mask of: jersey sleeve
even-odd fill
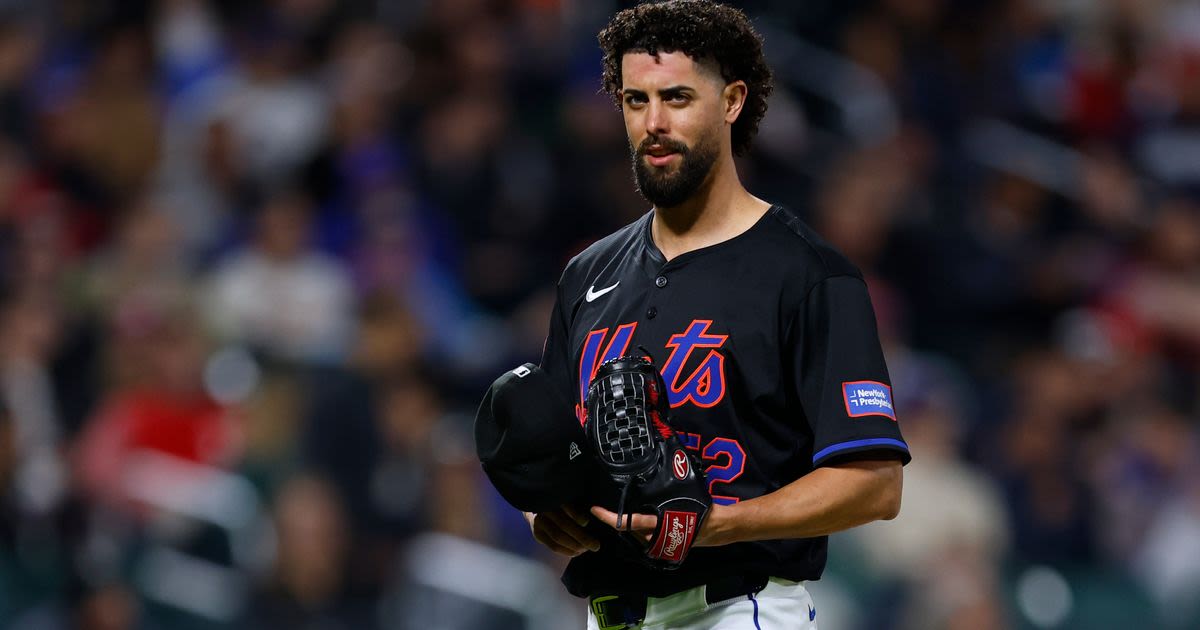
[[[575,401],[574,389],[572,385],[574,379],[570,362],[569,322],[567,318],[567,307],[563,299],[562,281],[560,281],[557,288],[548,331],[543,350],[540,367],[549,376],[552,383],[568,400]]]
[[[844,275],[824,279],[811,289],[800,308],[800,333],[794,345],[797,393],[813,434],[813,467],[853,459],[899,459],[906,464],[911,459],[908,447],[900,432],[894,407],[890,380],[879,340],[874,313],[865,284],[859,277]]]

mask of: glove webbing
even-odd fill
[[[672,434],[670,428],[659,418],[654,406],[657,402],[658,393],[656,388],[649,387],[643,374],[627,373],[611,377],[600,390],[601,400],[600,408],[606,411],[600,419],[602,432],[606,439],[600,454],[610,461],[625,463],[647,456],[653,443],[650,431],[657,432],[660,438],[664,439]],[[617,509],[617,529],[632,530],[632,514],[625,515],[625,503],[636,476],[630,473],[623,482]]]

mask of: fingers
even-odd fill
[[[564,506],[564,512],[580,526],[585,526],[590,519],[589,515],[587,513],[579,511],[578,509],[571,506]]]
[[[576,520],[564,512],[551,512],[546,514],[550,520],[566,538],[568,542],[573,542],[581,550],[598,550],[600,542],[586,532]]]
[[[590,519],[588,515],[575,508],[565,507],[561,510],[526,515],[530,520],[535,540],[556,553],[570,557],[575,557],[586,551],[597,551],[600,546],[599,541],[583,529]],[[617,520],[617,514],[600,506],[593,506],[590,511],[592,516],[614,529],[629,531],[648,541],[652,538],[658,524],[657,516],[645,514],[623,514],[621,524]]]
[[[621,523],[617,523],[617,514],[600,506],[593,506],[590,511],[597,519],[615,529],[653,534],[657,527],[658,521],[657,516],[644,514],[623,514]]]
[[[573,558],[581,553],[577,550],[566,547],[553,538],[545,531],[535,529],[534,534],[535,540],[555,553]]]
[[[576,549],[570,548],[562,544],[548,533],[544,530],[535,530],[534,535],[535,540],[555,553],[569,557],[576,557],[580,552]]]
[[[539,513],[534,517],[533,528],[533,533],[535,540],[559,554],[573,557],[590,550],[594,551],[599,549],[599,542],[583,530],[574,519],[559,511]]]
[[[554,526],[549,522],[548,513],[541,513],[535,516],[533,530],[533,534],[536,541],[549,548],[556,553],[572,557],[578,555],[579,551],[572,545],[568,546],[561,533],[557,532]]]

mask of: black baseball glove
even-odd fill
[[[616,508],[618,526],[622,539],[632,544],[651,567],[673,570],[682,564],[712,504],[705,478],[697,460],[683,448],[669,422],[669,406],[665,385],[657,367],[646,357],[626,356],[607,361],[599,367],[589,386],[586,401],[585,434],[602,466],[619,487],[620,495]],[[658,526],[649,544],[629,531],[632,513],[656,514]]]

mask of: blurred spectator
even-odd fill
[[[163,117],[162,144],[154,184],[157,195],[166,200],[165,207],[180,230],[187,258],[197,258],[210,253],[224,234],[239,191],[232,181],[221,143],[227,139],[220,122],[220,103],[232,85],[228,36],[222,32],[209,4],[198,0],[163,3],[156,27],[155,40],[160,63],[166,76],[169,98]]]
[[[383,520],[408,535],[429,525],[424,519],[437,517],[434,488],[437,477],[437,450],[440,445],[434,441],[438,424],[444,421],[443,404],[438,393],[426,379],[412,372],[408,375],[398,375],[378,384],[380,398],[375,420],[381,441],[382,451],[371,478],[370,489],[373,507]]]
[[[415,370],[422,342],[422,331],[415,319],[392,294],[374,292],[362,303],[361,324],[348,369],[327,368],[312,376],[308,404],[298,440],[301,458],[305,465],[320,471],[334,483],[346,502],[356,530],[369,530],[379,526],[379,512],[375,506],[374,477],[380,459],[387,446],[382,440],[383,430],[379,419],[383,389],[393,374],[408,374]],[[419,488],[419,484],[408,484],[410,488]]]
[[[898,392],[897,407],[905,421],[905,437],[916,456],[905,472],[904,502],[901,514],[893,522],[868,524],[852,535],[861,536],[870,566],[884,578],[899,581],[907,602],[899,612],[890,607],[879,612],[878,626],[899,615],[902,628],[1002,628],[1008,625],[1003,611],[997,566],[1008,550],[1007,514],[1000,490],[980,469],[963,460],[961,455],[968,393],[966,380],[946,360],[916,352],[890,350],[889,369]]]
[[[11,200],[12,234],[11,250],[9,254],[8,287],[11,292],[31,294],[38,293],[48,297],[62,289],[64,273],[79,257],[85,247],[80,241],[89,239],[87,220],[74,221],[66,198],[57,191],[36,185],[30,189],[20,186]],[[13,164],[14,169],[20,169],[19,165]]]
[[[1130,409],[1116,418],[1104,439],[1110,442],[1104,458],[1097,462],[1096,485],[1108,489],[1102,495],[1100,518],[1106,523],[1105,540],[1115,559],[1130,566],[1166,614],[1165,618],[1182,628],[1200,611],[1200,564],[1196,560],[1200,544],[1200,505],[1197,501],[1200,478],[1196,463],[1200,458],[1200,443],[1188,418],[1160,406],[1144,405]]]
[[[125,583],[113,582],[93,587],[82,585],[76,587],[70,607],[47,607],[31,611],[15,620],[10,627],[14,630],[39,630],[67,628],[76,628],[80,630],[155,630],[160,627],[148,619],[133,590]]]
[[[1058,353],[1034,351],[1020,359],[1013,367],[1013,406],[996,439],[1000,448],[994,453],[996,470],[1007,496],[1015,552],[1022,560],[1071,566],[1095,561],[1095,528],[1090,518],[1093,496],[1081,476],[1073,472],[1083,465],[1083,445],[1078,438],[1087,425],[1094,400],[1089,397],[1087,388],[1079,386],[1072,364]]]
[[[369,600],[349,591],[350,551],[352,540],[345,513],[335,490],[319,478],[298,476],[286,483],[276,498],[274,516],[278,536],[273,573],[263,591],[255,595],[248,616],[246,628],[321,628],[368,629],[375,626],[373,610]]]
[[[1147,129],[1137,140],[1137,156],[1143,167],[1157,178],[1171,185],[1194,188],[1200,184],[1200,172],[1194,158],[1200,148],[1197,138],[1197,118],[1200,113],[1200,89],[1197,78],[1200,56],[1200,38],[1196,34],[1200,19],[1200,8],[1193,1],[1165,5],[1148,15],[1147,52],[1138,87],[1148,106]]]
[[[1134,569],[1158,605],[1163,617],[1176,627],[1189,627],[1200,615],[1200,563],[1197,559],[1200,555],[1200,492],[1195,481],[1197,474],[1193,471],[1192,482],[1180,495],[1171,499],[1156,516],[1143,541],[1144,546],[1135,558]]]
[[[408,308],[407,302],[388,292],[379,291],[368,294],[361,300],[360,325],[356,342],[351,357],[351,364],[369,378],[377,379],[393,373],[404,373],[415,369],[422,357],[422,350],[427,344],[425,331],[420,321]]]
[[[78,99],[67,114],[77,126],[80,166],[87,172],[96,176],[104,198],[120,201],[128,200],[146,184],[158,157],[159,104],[150,81],[152,65],[147,34],[139,27],[124,27],[111,32],[101,44],[84,80]]]
[[[283,192],[269,199],[256,217],[253,243],[232,255],[212,272],[207,312],[216,329],[227,338],[248,343],[280,359],[309,363],[338,362],[344,358],[353,332],[353,292],[348,272],[339,262],[315,250],[312,245],[310,201],[299,193]]]
[[[49,370],[60,336],[60,317],[55,305],[44,295],[15,295],[0,306],[0,397],[3,405],[11,414],[14,464],[13,468],[15,496],[20,510],[31,515],[46,515],[58,506],[67,491],[66,469],[62,457],[62,428],[59,423],[56,394]]]
[[[170,296],[136,296],[118,305],[115,315],[111,373],[115,382],[79,438],[77,469],[79,483],[96,499],[118,508],[128,509],[126,467],[133,463],[130,456],[144,450],[206,465],[225,467],[233,463],[241,448],[241,427],[227,409],[212,399],[206,390],[202,374],[209,346],[195,318],[187,310],[186,301],[172,301]]]
[[[1194,369],[1200,342],[1200,286],[1195,279],[1196,272],[1200,270],[1200,205],[1184,196],[1166,199],[1157,209],[1152,221],[1144,232],[1138,257],[1129,263],[1107,288],[1102,307],[1123,324],[1125,337],[1140,347],[1164,353],[1168,356],[1185,361]]]
[[[119,584],[113,584],[101,587],[87,594],[80,603],[75,625],[82,630],[133,630],[147,626],[138,623],[140,615],[139,605],[134,594],[129,588]]]
[[[471,539],[485,540],[490,532],[490,521],[478,517],[485,510],[481,504],[480,487],[483,480],[462,418],[450,415],[440,393],[428,378],[415,372],[384,384],[378,420],[386,450],[372,480],[372,492],[377,508],[388,523],[417,524],[426,519],[425,527]]]
[[[28,147],[32,140],[32,115],[30,99],[27,92],[29,80],[41,50],[42,41],[35,21],[9,17],[0,24],[0,130],[5,138],[17,140]]]
[[[266,191],[288,183],[297,170],[315,155],[327,131],[329,100],[311,77],[307,76],[302,42],[282,17],[267,10],[251,19],[238,35],[237,42],[242,64],[217,105],[217,117],[209,131],[215,140],[209,149],[220,155],[216,159],[238,185],[247,184],[259,191]]]
[[[222,32],[209,4],[199,0],[175,0],[160,4],[154,24],[154,40],[156,56],[162,72],[168,97],[178,96],[199,82],[212,77],[221,71],[222,66],[227,62]]]
[[[181,236],[169,213],[163,209],[160,199],[144,197],[131,206],[116,224],[111,242],[93,256],[84,275],[80,307],[94,317],[106,318],[128,297],[134,294],[184,292],[190,290],[191,279],[181,247]]]
[[[300,438],[302,464],[327,476],[349,509],[350,523],[365,555],[358,580],[381,586],[391,566],[383,561],[402,543],[421,531],[432,529],[483,540],[491,533],[488,521],[478,516],[488,511],[480,494],[481,474],[460,417],[451,413],[445,395],[434,379],[442,373],[418,359],[423,329],[400,301],[385,292],[366,297],[358,342],[349,371],[326,367],[310,376],[308,411]]]

